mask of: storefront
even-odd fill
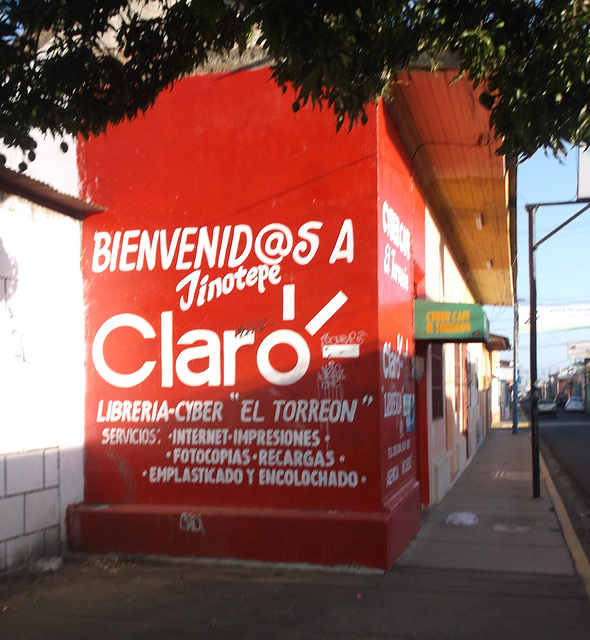
[[[392,116],[382,101],[369,110],[369,124],[336,134],[332,114],[304,109],[294,115],[289,100],[268,81],[268,69],[185,78],[143,117],[79,146],[79,158],[86,198],[106,207],[105,213],[85,219],[83,230],[83,268],[86,308],[86,405],[84,502],[69,508],[70,546],[85,551],[159,554],[390,567],[419,529],[421,505],[416,395],[419,363],[415,350],[414,299],[424,285],[428,215],[424,192]]]
[[[482,306],[471,303],[448,303],[417,299],[414,303],[414,335],[416,342],[416,352],[425,362],[426,375],[419,383],[421,395],[419,433],[419,449],[422,461],[420,478],[422,503],[426,505],[439,502],[482,444],[490,426],[491,362],[489,355],[489,323]]]

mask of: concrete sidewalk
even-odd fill
[[[413,566],[555,575],[575,575],[576,570],[559,522],[553,500],[548,491],[547,479],[543,474],[540,499],[533,499],[531,442],[528,429],[519,428],[519,434],[514,436],[510,429],[495,428],[490,434],[476,457],[441,503],[432,509],[418,534],[398,562],[400,566]],[[474,514],[479,522],[473,526],[451,526],[445,523],[450,514]]]
[[[0,578],[0,638],[23,639],[116,638],[141,639],[345,639],[496,640],[500,638],[547,640],[585,640],[590,632],[590,608],[575,552],[570,552],[559,516],[559,497],[551,495],[551,481],[543,478],[541,499],[532,499],[530,438],[527,430],[493,429],[478,454],[441,504],[426,512],[423,527],[390,573],[234,563],[71,557],[58,572]],[[472,526],[446,524],[452,514],[460,523],[478,517]]]

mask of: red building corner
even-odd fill
[[[390,111],[381,102],[370,110],[368,125],[337,134],[332,114],[304,109],[294,115],[288,98],[275,88],[266,69],[188,77],[162,97],[146,115],[79,146],[79,160],[86,196],[107,210],[83,221],[83,269],[86,311],[86,363],[85,500],[68,508],[69,541],[73,550],[233,558],[390,568],[420,527],[420,504],[430,499],[431,453],[428,426],[432,414],[430,379],[417,374],[421,360],[430,373],[430,347],[421,342],[417,359],[414,329],[414,298],[428,296],[429,191]],[[461,426],[451,440],[463,442]]]

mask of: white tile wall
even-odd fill
[[[31,533],[55,526],[59,525],[59,497],[57,488],[25,494],[25,533]]]
[[[65,511],[69,503],[80,501],[83,495],[84,397],[84,315],[80,266],[80,222],[31,203],[17,196],[0,197],[0,573],[20,567],[41,557],[59,554],[65,540]]]
[[[51,557],[61,554],[62,540],[60,505],[59,470],[59,452],[56,448],[43,451],[22,452],[0,456],[0,474],[3,478],[6,472],[7,495],[0,493],[0,573],[23,566],[43,556]]]
[[[24,531],[24,496],[19,496],[9,497],[0,499],[0,541],[5,541],[11,538],[23,535]]]
[[[44,488],[44,456],[42,450],[7,455],[5,463],[6,469],[6,493],[8,496],[37,490]]]
[[[46,488],[51,487],[57,487],[59,482],[58,453],[58,449],[50,449],[44,451],[44,485]]]
[[[43,557],[44,553],[44,532],[38,532],[33,534],[23,536],[10,540],[6,542],[6,568],[9,569],[20,567],[28,564],[39,558]]]
[[[53,557],[60,556],[62,547],[61,544],[61,539],[59,526],[44,530],[45,541],[44,554],[47,557]]]

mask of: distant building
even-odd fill
[[[576,362],[559,370],[557,374],[557,379],[558,393],[564,393],[569,396],[575,396],[586,397],[586,367],[584,363],[580,362]]]
[[[491,353],[492,363],[492,383],[491,390],[492,394],[491,407],[491,415],[492,423],[512,420],[513,399],[514,370],[512,362],[503,361],[499,359],[499,352],[510,348],[509,341],[505,338],[498,336],[493,336],[495,350]]]

